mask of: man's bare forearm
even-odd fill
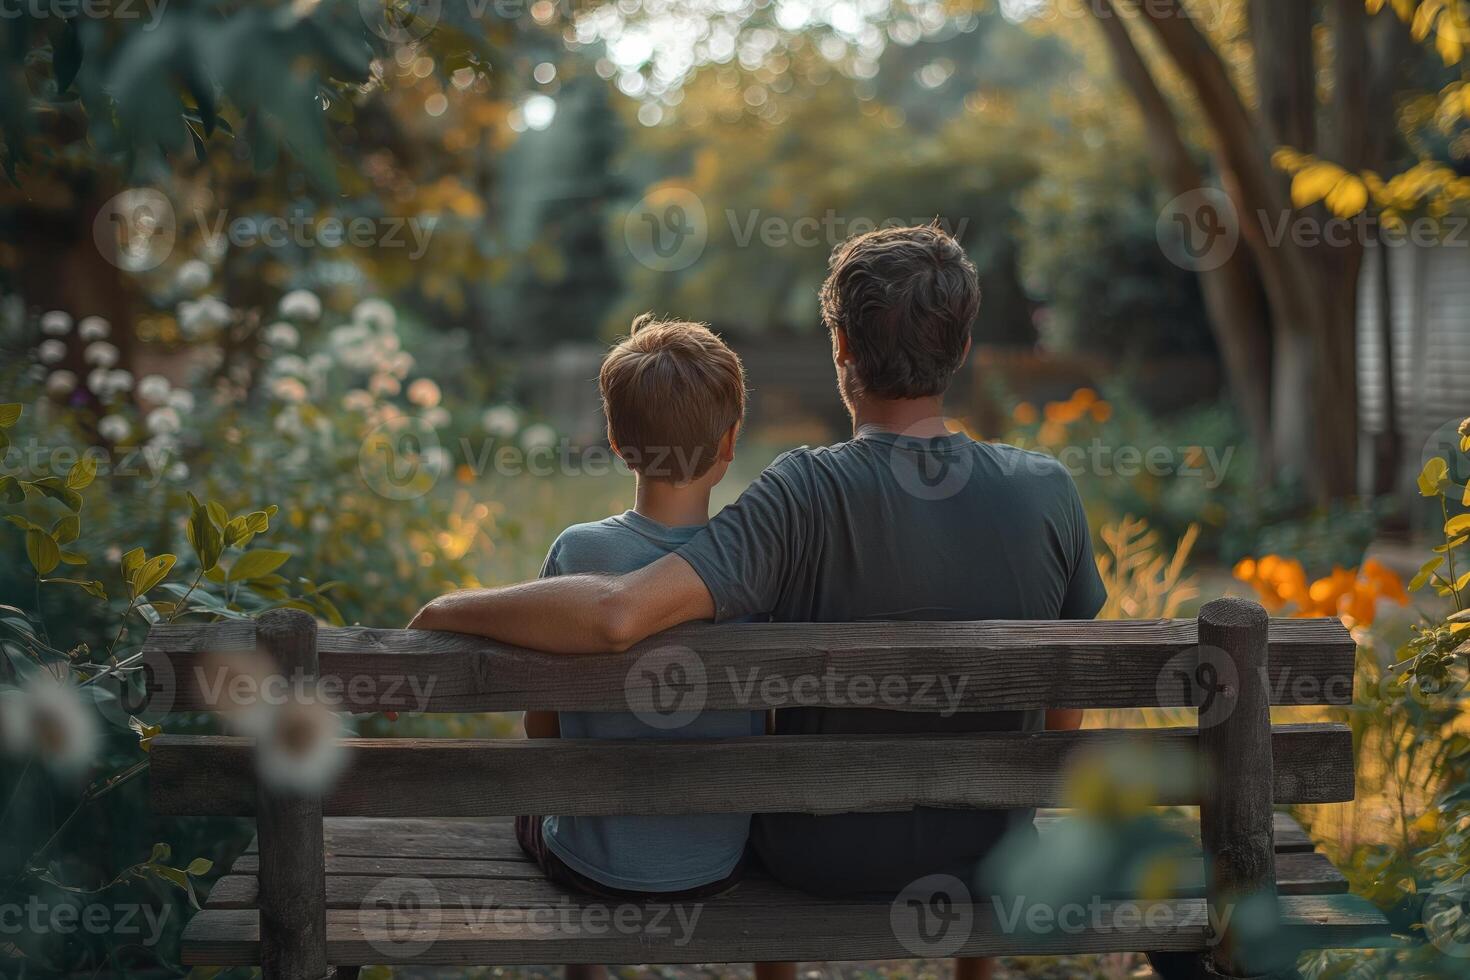
[[[702,581],[682,558],[671,554],[642,569],[623,575],[579,575],[551,577],[503,588],[466,590],[441,596],[424,607],[410,624],[410,628],[451,631],[485,636],[498,641],[554,653],[597,653],[621,651],[654,633],[691,620],[708,619],[714,615],[713,601]]]
[[[616,576],[577,575],[548,578],[503,588],[462,590],[438,597],[421,609],[408,628],[450,631],[485,636],[501,642],[556,653],[589,653],[610,652],[625,648],[630,642],[620,628],[619,588]]]

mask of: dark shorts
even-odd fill
[[[546,844],[543,831],[543,816],[517,816],[514,822],[516,837],[523,851],[537,864],[552,883],[604,899],[644,900],[699,899],[714,897],[734,887],[744,874],[746,863],[744,857],[727,877],[707,884],[679,891],[647,892],[621,889],[601,883],[580,873],[566,864]]]

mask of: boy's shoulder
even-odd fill
[[[559,534],[548,553],[543,574],[618,574],[639,568],[674,550],[681,541],[664,541],[644,530],[630,526],[627,514],[620,514],[595,521],[571,525]]]

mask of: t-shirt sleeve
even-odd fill
[[[1066,475],[1071,515],[1070,524],[1073,530],[1072,550],[1073,554],[1072,569],[1060,612],[1061,619],[1093,619],[1106,603],[1107,593],[1098,570],[1092,547],[1091,537],[1085,510],[1074,482]]]
[[[562,543],[559,537],[549,549],[538,576],[544,578],[556,577],[564,574],[559,565],[559,557]]]
[[[705,583],[714,601],[716,622],[767,613],[775,609],[814,520],[805,497],[796,492],[783,463],[788,457],[776,460],[730,505],[723,509],[704,529],[678,551]]]

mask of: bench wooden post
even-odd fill
[[[1199,739],[1204,782],[1200,806],[1208,908],[1215,945],[1206,971],[1225,977],[1267,976],[1284,967],[1274,926],[1279,920],[1273,834],[1273,765],[1267,672],[1269,618],[1260,604],[1240,598],[1224,598],[1205,604],[1198,617],[1199,678],[1205,688],[1200,711]]]
[[[264,977],[270,980],[319,980],[326,976],[326,903],[323,812],[320,796],[305,796],[268,787],[260,782],[256,815],[259,844],[259,907],[261,962]],[[257,620],[257,640],[272,657],[292,690],[298,681],[314,682],[318,672],[317,631],[314,617],[301,611],[282,609],[263,613]]]

